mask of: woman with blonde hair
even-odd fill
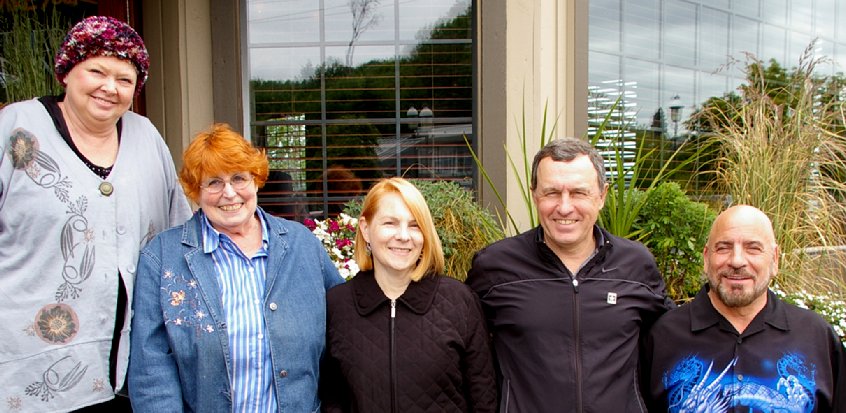
[[[355,258],[362,271],[350,281],[331,290],[327,296],[327,349],[322,366],[321,395],[325,412],[481,412],[494,411],[496,404],[495,378],[485,325],[476,296],[460,282],[443,276],[444,260],[441,244],[425,199],[415,186],[401,178],[389,178],[376,183],[365,197],[356,237]]]

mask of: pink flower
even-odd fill
[[[331,233],[335,233],[340,231],[340,227],[339,223],[335,220],[331,220],[329,223],[329,232]]]
[[[303,224],[311,231],[312,231],[317,227],[316,223],[313,219],[307,218],[305,220],[304,218]]]

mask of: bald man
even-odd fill
[[[778,271],[779,253],[770,219],[761,210],[741,204],[727,209],[713,223],[704,252],[704,272],[709,281],[690,303],[666,313],[654,326],[646,340],[641,368],[643,392],[650,412],[762,412],[846,412],[846,356],[843,345],[831,326],[816,313],[782,302],[767,286]]]

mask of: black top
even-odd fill
[[[846,400],[846,363],[844,347],[830,325],[817,314],[781,301],[769,290],[766,305],[741,335],[713,306],[707,294],[709,288],[706,284],[691,303],[667,313],[655,324],[644,347],[643,364],[644,395],[647,399],[650,412],[698,411],[704,406],[724,412],[771,411],[798,412],[821,412],[844,411]]]
[[[323,412],[434,413],[492,413],[496,411],[495,375],[487,335],[478,301],[470,289],[456,280],[442,276],[425,276],[419,281],[410,283],[404,293],[396,300],[393,312],[390,301],[380,289],[372,271],[361,271],[347,283],[336,286],[327,293],[327,333],[326,350],[321,365],[320,386]]]
[[[589,412],[640,413],[645,408],[638,392],[637,368],[640,342],[654,321],[673,304],[665,297],[665,286],[651,254],[642,244],[615,236],[595,226],[596,252],[575,274],[571,274],[554,252],[545,244],[542,226],[495,243],[476,254],[466,283],[479,295],[493,337],[494,351],[499,366],[500,410],[511,413],[534,412],[582,413]]]
[[[64,100],[65,94],[57,96],[45,96],[38,99],[48,112],[52,119],[57,130],[64,140],[84,164],[93,172],[103,179],[107,179],[112,169],[113,165],[105,167],[96,165],[85,157],[78,149],[72,139],[58,103]],[[117,126],[118,144],[120,141],[122,126],[122,119],[118,119]]]

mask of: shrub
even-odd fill
[[[703,262],[702,253],[711,225],[717,214],[705,204],[692,201],[676,182],[665,182],[648,192],[647,198],[634,225],[635,229],[641,234],[643,243],[647,246],[655,257],[658,268],[665,280],[668,295],[677,302],[689,300],[698,292],[704,281],[702,276]]]
[[[503,232],[490,212],[476,203],[470,192],[462,188],[456,183],[448,181],[436,181],[410,180],[419,189],[426,200],[433,217],[435,227],[441,240],[446,262],[445,271],[448,276],[463,281],[470,267],[473,255],[480,249],[495,241],[503,238]],[[346,205],[345,212],[354,217],[360,217],[363,200],[353,200]]]

